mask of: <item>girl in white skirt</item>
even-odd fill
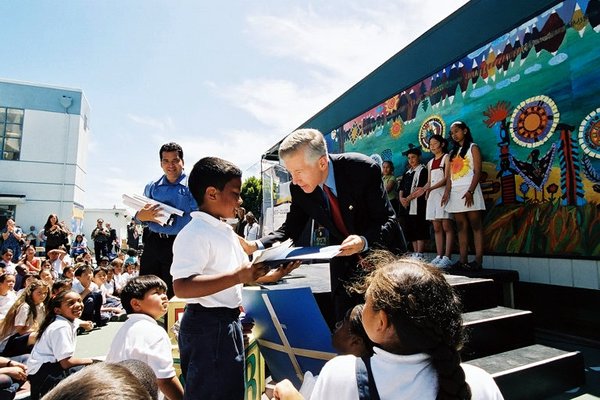
[[[448,172],[446,165],[448,157],[447,153],[448,141],[440,135],[435,134],[429,140],[429,148],[435,157],[427,163],[429,174],[428,184],[426,188],[427,201],[426,214],[426,219],[432,221],[435,237],[435,242],[437,255],[430,263],[441,268],[447,268],[452,264],[451,257],[454,244],[454,229],[451,216],[442,205],[442,199],[445,189]]]
[[[482,269],[483,253],[483,232],[481,210],[485,210],[485,205],[479,181],[482,168],[482,161],[479,147],[475,144],[469,127],[463,121],[457,121],[452,124],[450,129],[454,147],[448,156],[447,167],[450,179],[447,179],[445,191],[442,198],[442,204],[445,205],[445,210],[453,215],[457,224],[460,256],[459,267],[474,270]],[[473,232],[475,251],[475,260],[468,263],[469,224]]]

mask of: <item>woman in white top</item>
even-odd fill
[[[474,143],[470,129],[463,121],[457,121],[452,124],[450,129],[453,141],[455,145],[449,155],[448,167],[450,179],[446,179],[446,188],[442,200],[447,212],[452,213],[457,224],[458,232],[460,259],[460,267],[471,270],[477,270],[482,268],[483,254],[483,231],[481,211],[486,209],[479,181],[482,169],[482,162],[481,153],[478,146]],[[475,251],[475,260],[468,263],[469,224],[473,232]]]
[[[446,168],[448,141],[440,135],[431,135],[429,142],[429,148],[435,157],[427,163],[429,174],[428,183],[426,187],[427,204],[426,211],[426,219],[431,221],[434,229],[435,242],[437,255],[430,263],[442,268],[448,268],[452,264],[451,260],[451,256],[454,244],[454,228],[451,215],[445,209],[441,202],[445,189],[448,172],[448,168]]]
[[[353,355],[339,356],[329,361],[320,372],[310,399],[315,400],[335,399],[356,400],[360,398],[358,388],[368,389],[370,397],[385,400],[442,400],[459,399],[498,400],[503,398],[492,377],[481,369],[468,365],[461,365],[459,352],[464,340],[460,300],[440,270],[416,259],[398,259],[388,253],[377,253],[371,261],[376,267],[358,290],[365,292],[365,303],[361,321],[368,336],[375,344],[374,356],[358,358]],[[301,398],[286,383],[276,385],[275,398],[282,400]],[[365,374],[361,374],[361,362],[372,372],[364,382]]]
[[[245,218],[247,223],[244,229],[244,236],[246,240],[253,241],[259,239],[259,225],[256,220],[252,212],[247,212]]]

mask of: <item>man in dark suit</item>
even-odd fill
[[[335,322],[342,320],[347,310],[362,300],[360,297],[351,295],[346,291],[346,286],[353,283],[367,272],[361,262],[367,251],[376,248],[388,249],[393,251],[404,246],[400,243],[402,237],[393,209],[389,202],[381,177],[381,168],[370,158],[359,153],[328,154],[324,137],[317,129],[301,129],[290,134],[281,144],[279,150],[280,159],[292,177],[290,188],[292,199],[290,210],[283,225],[276,231],[254,242],[241,241],[247,253],[289,238],[296,241],[311,217],[329,231],[329,244],[341,244],[341,254],[330,261],[331,288]],[[340,209],[336,217],[336,208]]]

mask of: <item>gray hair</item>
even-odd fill
[[[315,129],[298,129],[285,138],[280,145],[279,150],[279,156],[280,160],[284,160],[285,158],[294,154],[304,149],[305,160],[310,163],[316,162],[321,156],[327,156],[327,148],[325,140],[321,132]]]

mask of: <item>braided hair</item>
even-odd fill
[[[451,126],[458,126],[460,129],[465,130],[465,134],[462,147],[456,140],[452,139],[453,148],[450,152],[450,160],[454,159],[459,154],[461,158],[465,158],[470,146],[474,141],[472,134],[470,129],[466,123],[461,121],[456,121],[451,124]]]
[[[357,289],[366,293],[372,299],[373,309],[377,311],[384,310],[397,334],[397,340],[389,351],[399,354],[408,354],[425,353],[429,355],[438,377],[438,389],[437,400],[464,399],[471,399],[470,386],[466,383],[464,372],[460,365],[461,360],[459,353],[464,341],[460,300],[439,270],[418,260],[405,258],[399,259],[388,253],[376,252],[372,257],[372,261],[376,268]]]

